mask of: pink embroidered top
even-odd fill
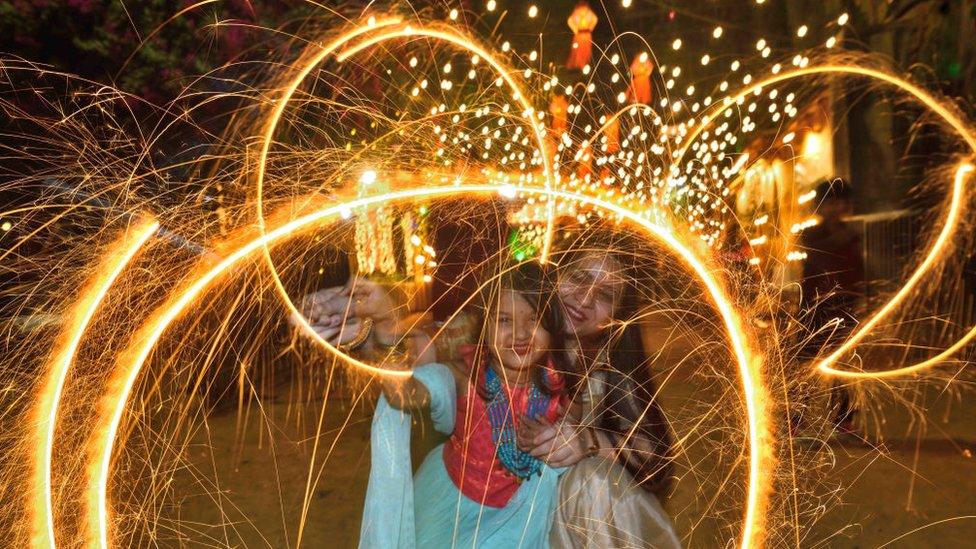
[[[518,490],[521,480],[502,465],[497,456],[485,401],[478,393],[476,387],[485,383],[484,374],[483,370],[477,372],[476,382],[468,384],[467,392],[458,398],[454,432],[444,446],[443,457],[448,475],[461,492],[471,500],[487,506],[499,508],[505,506]],[[519,419],[525,414],[528,404],[530,385],[513,387],[503,386],[508,395],[515,418]],[[550,401],[543,416],[550,422],[558,421],[568,401],[565,397],[553,397]],[[475,368],[475,346],[466,345],[461,350],[462,358],[469,369]],[[549,366],[546,373],[548,382],[558,390],[563,382],[562,377]]]

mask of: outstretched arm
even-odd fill
[[[430,403],[430,394],[426,386],[413,376],[405,378],[400,376],[384,374],[380,374],[379,380],[384,394],[389,404],[395,408],[403,410],[413,410],[427,407]],[[399,367],[405,369],[409,367],[432,362],[437,358],[432,353],[433,346],[428,335],[420,330],[414,330],[407,334],[400,344],[390,348],[384,347],[383,343],[374,344],[374,350],[377,360],[386,364],[391,356],[399,353],[402,358]]]

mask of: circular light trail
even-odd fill
[[[345,211],[399,200],[470,194],[498,193],[498,185],[465,185],[408,189],[344,202],[292,220],[238,247],[216,265],[195,277],[191,284],[177,293],[147,321],[132,339],[132,345],[120,355],[105,395],[104,405],[94,423],[94,437],[89,447],[91,457],[86,484],[86,517],[89,544],[104,548],[109,546],[109,523],[108,486],[113,452],[127,402],[144,364],[157,342],[173,321],[183,314],[212,283],[242,260],[272,244],[293,236],[312,225],[334,219]],[[749,439],[749,480],[740,545],[747,548],[760,544],[776,461],[773,450],[771,422],[768,411],[769,397],[762,375],[763,358],[750,347],[750,339],[721,282],[715,278],[706,263],[687,247],[667,228],[654,224],[635,212],[595,197],[544,188],[522,187],[519,192],[581,202],[616,215],[633,223],[671,250],[702,283],[723,321],[741,379],[747,415]],[[346,362],[383,375],[401,375],[405,374],[361,363],[345,355]]]

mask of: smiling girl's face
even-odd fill
[[[621,275],[622,267],[618,261],[608,254],[586,254],[567,266],[560,274],[558,291],[565,313],[565,328],[567,333],[583,339],[595,336],[608,327],[613,322],[615,310],[624,291],[626,283]]]
[[[493,317],[489,319],[489,330],[487,335],[492,351],[500,364],[509,374],[516,373],[521,378],[523,373],[528,373],[534,365],[540,364],[550,345],[550,335],[542,326],[537,312],[519,292],[509,289],[499,290]]]

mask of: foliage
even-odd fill
[[[239,58],[257,36],[259,27],[277,28],[286,22],[303,17],[311,11],[308,3],[271,0],[220,0],[207,2],[182,0],[0,0],[0,52],[17,56],[100,82],[111,83],[122,90],[158,103],[165,102],[185,86],[187,78],[201,75],[216,67]]]

